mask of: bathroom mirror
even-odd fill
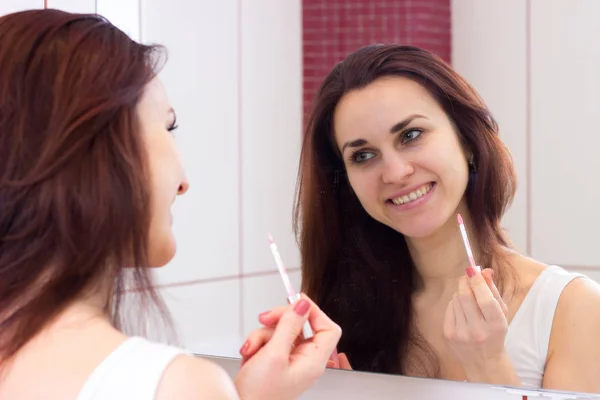
[[[600,224],[600,192],[592,186],[600,168],[600,158],[595,154],[600,144],[595,128],[600,109],[600,28],[600,3],[595,0],[432,0],[416,2],[407,0],[370,1],[366,0],[201,0],[196,2],[164,0],[2,0],[0,14],[27,8],[49,7],[78,12],[100,12],[138,41],[163,43],[169,49],[169,60],[161,74],[180,123],[177,137],[191,184],[189,192],[174,204],[174,228],[178,241],[178,253],[169,266],[157,271],[157,282],[174,318],[181,344],[196,353],[222,357],[239,357],[238,350],[246,336],[258,326],[257,314],[284,303],[287,295],[269,249],[267,231],[272,233],[296,290],[301,289],[300,256],[291,224],[304,120],[322,80],[335,63],[357,48],[374,43],[398,43],[415,45],[433,51],[451,64],[481,95],[499,123],[501,138],[511,151],[518,178],[517,194],[502,223],[517,250],[547,264],[554,264],[600,281],[600,253],[597,249],[596,227]]]

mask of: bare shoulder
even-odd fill
[[[600,284],[588,278],[576,278],[567,285],[560,297],[555,316],[555,323],[565,322],[570,324],[582,319],[581,323],[591,323],[600,327]]]
[[[561,294],[556,310],[551,331],[546,368],[544,374],[544,388],[597,393],[600,389],[600,382],[597,378],[600,374],[600,343],[598,339],[600,335],[600,285],[590,279],[584,278],[580,278],[572,280]]]
[[[201,358],[185,355],[181,355],[174,359],[165,372],[159,386],[156,399],[161,400],[179,399],[183,400],[210,399],[224,400],[239,399],[233,382],[225,371],[219,366],[207,360]]]
[[[573,346],[588,346],[594,343],[597,343],[597,339],[600,335],[600,285],[591,279],[585,278],[577,278],[570,282],[564,289],[559,299],[554,318],[550,340],[549,349],[549,355],[560,349],[561,351],[569,349],[573,350]],[[592,343],[586,343],[589,339]]]
[[[600,312],[600,284],[588,278],[587,277],[573,279],[565,288],[561,294],[555,314],[555,323],[567,318],[579,318],[584,315],[589,315],[587,311],[594,312]],[[540,275],[549,265],[543,263],[519,254],[514,254],[511,261],[516,268],[519,278],[519,282],[522,290],[528,291],[532,285]]]

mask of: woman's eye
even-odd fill
[[[374,157],[374,154],[371,152],[363,151],[359,151],[354,154],[353,159],[354,162],[359,163],[365,162]]]
[[[411,141],[415,139],[420,135],[421,135],[422,131],[418,129],[413,129],[406,131],[403,135],[403,142],[407,142]]]

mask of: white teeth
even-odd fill
[[[415,200],[423,196],[428,193],[432,186],[432,184],[427,184],[406,195],[392,199],[392,202],[397,205],[401,205]]]

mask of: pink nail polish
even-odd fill
[[[293,309],[298,315],[303,316],[307,313],[310,307],[310,303],[307,300],[303,299],[296,303]]]
[[[472,278],[476,273],[473,267],[472,266],[468,266],[466,269],[466,273],[469,278]]]
[[[265,311],[267,312],[260,313],[258,317],[259,319],[268,315],[268,313],[269,315],[271,311]]]

